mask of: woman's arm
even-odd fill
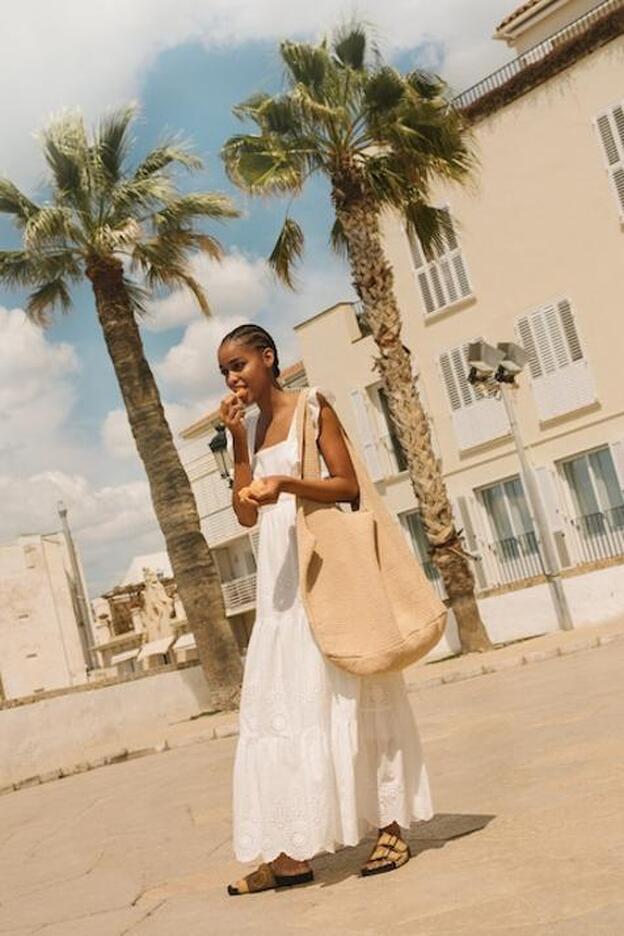
[[[320,403],[318,444],[330,474],[330,478],[304,479],[286,475],[281,477],[280,490],[291,493],[320,502],[352,501],[359,495],[359,485],[349,452],[343,438],[338,419],[332,407],[323,395],[318,392],[318,398]]]
[[[246,527],[252,527],[256,525],[258,517],[258,507],[252,503],[240,501],[239,491],[250,484],[252,480],[252,473],[249,456],[247,440],[245,436],[237,435],[233,437],[234,471],[234,478],[232,490],[232,506],[240,524]]]

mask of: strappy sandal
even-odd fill
[[[385,832],[380,832],[376,844],[366,863],[361,869],[361,876],[368,876],[393,870],[406,863],[412,855],[409,846],[400,836]]]
[[[309,882],[314,879],[314,873],[312,869],[297,874],[287,875],[280,875],[273,870],[269,863],[262,863],[258,868],[239,880],[234,884],[228,884],[227,889],[229,895],[236,895],[257,892],[273,888],[288,887]]]

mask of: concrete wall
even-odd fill
[[[208,705],[205,677],[198,665],[104,687],[72,692],[28,704],[14,706],[0,711],[0,787],[34,775],[65,766],[70,766],[100,755],[113,753],[124,747],[135,748],[157,743],[169,725],[205,710]]]

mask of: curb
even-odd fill
[[[458,668],[442,674],[406,684],[407,693],[414,693],[420,690],[453,683],[499,672],[607,645],[624,639],[624,631],[598,635],[593,635],[550,647],[526,651],[514,656],[505,656],[482,664],[476,663]],[[231,722],[216,727],[205,733],[185,739],[166,738],[152,746],[134,749],[122,748],[110,754],[100,756],[89,761],[83,761],[69,767],[58,768],[20,780],[0,788],[0,796],[102,767],[153,754],[215,740],[238,736],[239,732],[238,722]]]

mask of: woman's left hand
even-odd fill
[[[276,503],[282,490],[282,476],[275,475],[273,476],[259,477],[254,479],[251,484],[239,492],[239,497],[241,501],[250,503],[257,506],[262,506],[268,504]]]

